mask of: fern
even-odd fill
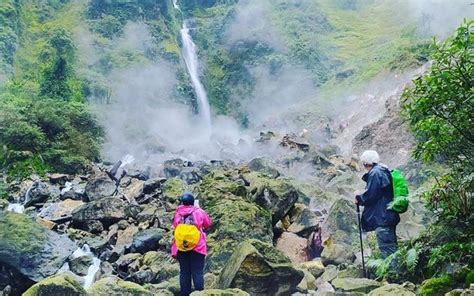
[[[418,249],[415,247],[408,250],[408,251],[405,258],[405,263],[409,271],[409,272],[413,273],[417,265],[418,265],[419,253]]]

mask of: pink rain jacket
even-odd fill
[[[186,205],[180,205],[176,210],[173,221],[173,229],[180,223],[181,217],[189,214],[193,211],[193,220],[198,229],[200,230],[201,234],[199,242],[193,250],[194,251],[204,255],[207,255],[206,235],[203,230],[208,228],[212,225],[212,221],[206,212],[200,208],[192,206]],[[171,255],[176,258],[178,250],[174,239],[171,248]]]

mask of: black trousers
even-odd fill
[[[195,290],[204,290],[204,276],[203,271],[204,269],[205,255],[203,255],[194,251],[184,252],[178,251],[177,257],[180,267],[180,296],[188,296],[192,291],[191,280],[194,284]]]

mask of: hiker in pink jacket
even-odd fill
[[[199,242],[198,243],[193,250],[185,252],[179,251],[174,240],[171,247],[171,255],[178,260],[180,267],[180,284],[181,290],[180,295],[187,296],[191,293],[191,279],[194,284],[195,290],[204,290],[204,269],[205,257],[207,254],[206,235],[203,230],[211,227],[212,221],[206,212],[198,207],[194,207],[194,196],[190,193],[184,193],[181,199],[181,203],[176,210],[173,221],[173,228],[177,227],[183,217],[192,213],[193,224],[198,228],[201,233]]]

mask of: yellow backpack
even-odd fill
[[[193,250],[199,242],[201,234],[199,230],[194,223],[192,212],[185,216],[181,217],[180,221],[175,229],[174,234],[174,239],[177,247],[179,251],[185,252]]]

